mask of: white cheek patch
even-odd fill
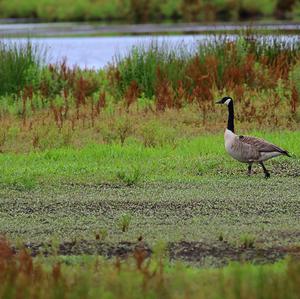
[[[225,104],[228,106],[231,101],[231,99],[227,99],[224,103]]]

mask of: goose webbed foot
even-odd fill
[[[270,178],[270,173],[269,172],[264,165],[263,162],[258,163],[262,166],[264,173],[266,179]]]

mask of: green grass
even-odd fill
[[[81,149],[66,148],[25,154],[4,154],[0,155],[1,181],[0,201],[1,209],[0,231],[15,239],[21,236],[26,240],[42,241],[51,239],[54,234],[61,240],[76,238],[93,239],[96,232],[103,229],[108,232],[107,240],[115,242],[124,240],[135,241],[141,234],[151,243],[163,239],[168,242],[183,240],[204,240],[210,243],[216,242],[221,231],[223,238],[235,244],[240,244],[245,236],[253,236],[256,243],[266,246],[289,244],[297,244],[297,214],[300,196],[299,181],[299,132],[270,133],[252,132],[256,135],[263,137],[289,150],[293,158],[282,157],[266,163],[267,168],[271,171],[271,179],[266,181],[259,166],[254,167],[253,177],[246,176],[246,165],[234,161],[225,153],[222,135],[212,135],[200,136],[194,139],[180,141],[176,147],[165,145],[160,147],[148,148],[131,140],[123,146],[118,144],[106,145],[91,145]],[[123,233],[120,227],[120,220],[130,214],[130,223]]]
[[[202,133],[208,131],[218,131],[225,116],[224,111],[210,107],[207,124],[199,115],[199,109],[191,105],[178,110],[167,109],[163,114],[153,110],[153,99],[140,97],[130,109],[125,109],[111,98],[103,103],[98,98],[99,112],[95,113],[94,92],[100,88],[99,82],[104,79],[106,89],[108,85],[103,73],[77,71],[76,75],[63,65],[43,71],[48,83],[39,89],[47,94],[44,99],[39,93],[28,95],[23,108],[21,99],[6,98],[1,102],[0,161],[0,235],[6,235],[19,249],[25,241],[35,254],[47,251],[54,256],[47,260],[40,256],[34,261],[24,253],[13,258],[0,237],[0,298],[92,298],[101,296],[111,298],[231,298],[261,298],[265,296],[294,299],[299,290],[299,263],[286,261],[270,266],[234,265],[218,270],[213,269],[201,270],[180,265],[161,264],[164,247],[173,259],[183,259],[193,264],[204,266],[221,266],[232,260],[250,260],[256,262],[273,262],[283,257],[287,252],[297,254],[299,250],[300,164],[300,131],[270,131],[270,127],[298,128],[298,112],[279,106],[278,100],[289,104],[291,83],[297,88],[298,64],[290,73],[291,81],[283,82],[280,76],[275,86],[275,98],[272,87],[258,92],[248,86],[244,104],[237,100],[236,113],[241,131],[262,137],[288,150],[293,158],[281,157],[265,163],[271,174],[270,180],[265,180],[261,170],[257,165],[251,178],[245,175],[247,166],[231,159],[225,152],[222,134]],[[177,82],[181,62],[168,52],[142,53],[137,52],[131,68],[123,64],[123,73],[136,79],[151,91],[151,80],[156,76],[150,64],[163,65],[169,79]],[[117,250],[126,251],[137,239],[145,241],[154,251],[152,263],[148,267],[146,262],[141,266],[139,259],[112,263],[91,257],[56,257],[57,252],[64,254],[116,254]],[[235,46],[236,61],[242,61],[246,46],[241,39]],[[280,56],[278,50],[262,46],[271,60]],[[297,50],[285,56],[286,62],[297,57]],[[213,48],[214,54],[223,59],[222,48]],[[38,76],[29,72],[24,78],[38,80]],[[251,131],[251,128],[268,128],[269,132]],[[70,95],[59,96],[67,85]],[[68,252],[62,252],[69,243],[74,244]],[[152,79],[146,78],[142,70],[148,70]],[[214,96],[221,91],[209,90]],[[249,97],[255,106],[250,106]],[[203,115],[207,107],[203,105]]]
[[[117,144],[92,144],[81,149],[65,148],[19,154],[13,154],[5,153],[0,156],[0,163],[2,170],[0,180],[1,184],[30,188],[39,183],[73,182],[88,182],[92,183],[113,182],[126,182],[130,184],[136,181],[200,181],[203,175],[216,175],[220,173],[227,174],[231,171],[244,171],[247,166],[233,160],[225,153],[222,135],[207,135],[188,140],[179,141],[176,146],[168,145],[148,148],[133,140],[128,140],[124,146]],[[278,133],[255,133],[260,136],[289,150],[295,157],[291,159],[283,158],[270,163],[275,169],[277,164],[284,163],[290,170],[286,173],[292,175],[293,169],[299,165],[299,141],[300,137],[299,132],[286,132]]]

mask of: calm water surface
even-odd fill
[[[186,47],[193,48],[195,45],[196,41],[204,41],[208,39],[207,35],[182,35],[180,36],[156,36],[155,38],[150,36],[130,36],[108,37],[84,37],[52,38],[31,38],[32,44],[36,44],[47,50],[47,62],[54,63],[66,58],[69,65],[76,65],[82,67],[93,68],[97,69],[102,68],[111,63],[116,55],[125,55],[133,46],[142,45],[147,46],[154,40],[160,43],[166,43],[171,46],[182,42]],[[11,39],[6,39],[7,42],[25,43],[27,39],[21,38],[15,38]]]
[[[203,43],[212,38],[216,38],[212,35],[198,34],[198,35],[154,36],[126,36],[104,37],[67,37],[45,38],[31,38],[32,43],[41,46],[41,48],[46,49],[47,55],[46,62],[51,63],[55,63],[60,61],[66,57],[69,66],[77,65],[82,68],[91,68],[98,69],[106,66],[111,63],[116,55],[125,55],[133,46],[140,45],[148,46],[154,39],[158,43],[166,43],[170,46],[178,45],[178,43],[182,43],[186,47],[193,49],[198,42]],[[26,42],[26,39],[22,38],[11,38],[7,39],[1,39],[9,43],[11,42],[22,43]],[[290,35],[279,37],[283,40],[292,42],[299,37]],[[236,36],[232,35],[228,38],[233,38]]]

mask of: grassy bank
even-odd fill
[[[262,18],[295,19],[299,18],[299,5],[297,1],[269,0],[265,0],[261,1],[257,4],[250,1],[229,1],[225,0],[219,1],[215,0],[211,1],[203,0],[169,0],[161,2],[155,0],[149,1],[124,0],[122,1],[117,0],[111,1],[103,0],[93,1],[77,0],[71,5],[67,0],[61,1],[58,6],[55,0],[42,0],[40,1],[32,0],[24,2],[1,0],[0,5],[1,17],[10,18],[36,18],[49,21],[75,21],[98,20],[110,20],[140,23],[155,22],[164,20],[175,21],[181,20],[186,22],[207,21],[214,21],[218,20],[225,21],[232,21]]]
[[[46,262],[42,259],[33,262],[29,255],[22,251],[17,257],[12,256],[8,247],[2,241],[0,260],[1,264],[0,289],[1,298],[50,298],[97,298],[101,297],[116,298],[216,298],[259,298],[266,297],[283,299],[296,298],[299,291],[299,261],[288,260],[271,266],[255,266],[247,264],[242,265],[234,264],[221,269],[203,269],[187,268],[180,264],[172,266],[164,263],[162,250],[157,250],[156,255],[151,262],[145,261],[144,251],[135,251],[135,258],[131,261],[110,263],[97,258],[70,258],[63,260],[57,258],[50,262]]]

